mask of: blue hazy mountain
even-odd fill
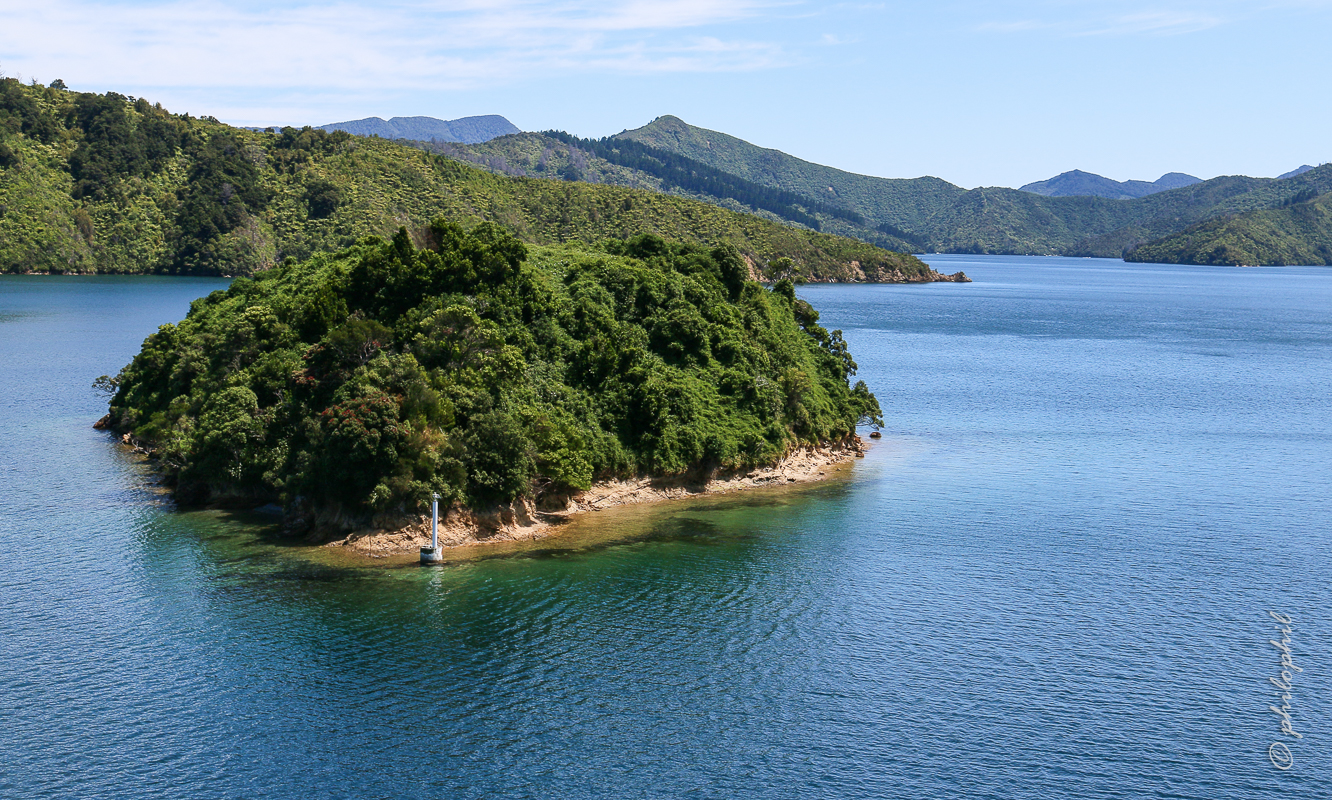
[[[1200,183],[1201,179],[1182,173],[1168,173],[1154,182],[1135,180],[1120,182],[1098,175],[1077,170],[1073,170],[1050,179],[1025,185],[1019,190],[1050,197],[1079,196],[1093,196],[1114,199],[1136,199],[1160,192]]]
[[[466,117],[454,120],[443,120],[424,116],[396,117],[386,120],[376,117],[318,126],[327,131],[341,130],[357,136],[377,136],[388,139],[406,139],[422,141],[433,140],[473,144],[485,142],[500,136],[517,133],[521,130],[500,114]]]
[[[1301,175],[1314,169],[1314,167],[1306,164],[1299,167],[1286,173],[1279,175],[1277,179],[1286,179],[1295,177]]]

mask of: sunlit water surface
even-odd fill
[[[800,290],[847,339],[888,420],[884,438],[847,476],[817,487],[598,514],[540,549],[432,568],[375,564],[282,543],[258,517],[175,511],[144,465],[90,425],[105,409],[88,384],[125,364],[148,333],[222,282],[163,278],[0,277],[0,797],[462,797],[1307,798],[1332,796],[1332,550],[1327,529],[1332,509],[1332,270],[1182,268],[1063,258],[930,257],[941,271],[965,270],[976,283],[921,286],[811,286]],[[1269,610],[1293,617],[1292,738],[1269,710],[1280,665]],[[1272,743],[1287,742],[1295,766],[1279,772],[1268,759]]]

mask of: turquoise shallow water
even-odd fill
[[[803,491],[690,503],[600,520],[597,535],[514,557],[478,560],[439,569],[391,568],[326,559],[268,537],[262,518],[174,511],[141,464],[89,426],[104,410],[88,384],[129,360],[144,336],[221,282],[180,278],[0,278],[0,797],[482,797],[1309,798],[1332,795],[1332,548],[1326,528],[1332,511],[1332,270],[1180,268],[1067,258],[930,257],[941,271],[966,270],[973,285],[804,287],[828,327],[841,328],[887,413],[885,437],[846,479]],[[1270,678],[1280,670],[1269,609],[1293,617],[1291,716],[1300,739],[1281,736]],[[1295,766],[1276,771],[1267,748],[1286,741]]]

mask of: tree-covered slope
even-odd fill
[[[1252,178],[1241,176],[1223,176],[1186,187],[1126,202],[1130,212],[1123,225],[1104,234],[1090,236],[1071,247],[1066,254],[1100,256],[1126,254],[1142,244],[1177,233],[1211,219],[1222,218],[1261,209],[1279,208],[1290,203],[1297,197],[1332,192],[1332,165],[1326,165],[1293,178],[1285,179]]]
[[[762,148],[727,134],[692,126],[673,116],[663,116],[644,127],[624,132],[615,137],[629,139],[686,156],[760,184],[781,188],[858,212],[876,224],[887,224],[912,232],[923,231],[927,217],[960,197],[966,191],[938,178],[888,179],[856,174],[808,162],[774,149]]]
[[[1139,262],[1223,265],[1332,265],[1332,193],[1316,197],[1310,192],[1309,196],[1298,198],[1282,208],[1255,210],[1240,215],[1215,218],[1172,235],[1137,247],[1125,256],[1126,260]]]
[[[1175,233],[1213,217],[1277,207],[1302,190],[1332,191],[1332,164],[1284,180],[1227,176],[1153,193],[1133,200],[1086,196],[1043,196],[1014,189],[988,186],[967,191],[935,178],[887,179],[858,175],[806,162],[775,150],[764,149],[725,134],[691,126],[675,117],[665,116],[646,126],[618,135],[687,156],[759,183],[838,203],[862,214],[871,224],[887,226],[892,234],[921,244],[920,250],[967,253],[1042,254],[1118,257],[1142,243]],[[1166,175],[1162,183],[1182,182]],[[854,229],[843,229],[849,235],[858,235]]]
[[[185,321],[161,327],[117,378],[99,382],[115,388],[109,423],[151,445],[179,495],[187,501],[308,502],[326,518],[353,524],[374,514],[418,511],[433,493],[473,507],[567,495],[599,479],[637,475],[678,475],[773,463],[797,446],[848,440],[858,422],[878,420],[879,407],[863,382],[849,383],[856,368],[839,333],[818,327],[818,314],[783,281],[768,290],[746,278],[747,267],[733,247],[705,249],[648,236],[590,246],[529,248],[490,223],[468,230],[441,220],[429,226],[421,249],[403,229],[389,242],[368,238],[346,250],[280,266],[194,302]]]
[[[774,187],[758,184],[689,158],[628,139],[586,140],[561,132],[547,131],[506,136],[473,145],[441,142],[418,142],[416,146],[511,176],[539,177],[641,188],[691,198],[774,221],[862,240],[896,252],[912,252],[923,248],[923,242],[904,238],[863,218],[858,212]]]
[[[917,259],[846,238],[794,228],[689,199],[629,188],[497,175],[391,141],[309,129],[274,133],[235,129],[212,120],[172,114],[144,100],[31,86],[0,80],[0,271],[155,272],[178,274],[250,274],[290,258],[339,250],[367,235],[389,236],[402,225],[419,235],[440,214],[464,224],[495,221],[533,245],[620,238],[646,232],[709,246],[729,244],[757,264],[790,257],[814,280],[931,280],[939,277]]]

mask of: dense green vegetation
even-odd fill
[[[499,174],[641,188],[694,199],[784,224],[792,224],[857,239],[898,252],[921,251],[922,243],[888,226],[873,226],[854,211],[824,205],[811,198],[757,184],[685,157],[627,140],[585,140],[556,132],[514,134],[471,145],[443,142],[414,142],[415,146],[474,164]],[[592,141],[607,158],[582,145]]]
[[[769,290],[747,278],[747,267],[735,248],[672,244],[650,234],[588,246],[529,248],[489,222],[467,230],[440,219],[427,228],[421,249],[404,228],[388,242],[368,237],[345,251],[282,264],[196,301],[181,324],[163,326],[119,376],[98,382],[112,391],[111,422],[155,446],[161,464],[185,501],[305,502],[346,520],[420,509],[432,492],[475,507],[568,494],[602,478],[640,474],[675,475],[772,463],[799,445],[845,440],[862,420],[881,424],[879,406],[863,382],[849,383],[857,368],[839,332],[822,329],[816,312],[783,280]]]
[[[968,191],[935,178],[886,179],[854,174],[814,164],[667,116],[639,129],[621,133],[616,139],[632,139],[661,150],[678,153],[755,182],[832,202],[858,212],[883,232],[919,245],[918,251],[1118,257],[1141,244],[1182,230],[1211,218],[1278,206],[1300,191],[1311,190],[1321,194],[1332,190],[1332,164],[1284,180],[1226,176],[1129,200],[1081,196],[1045,197],[1014,189],[986,187]],[[824,229],[868,239],[859,231],[825,224]]]
[[[147,272],[248,275],[289,258],[336,251],[367,235],[389,236],[402,225],[419,240],[428,222],[439,214],[464,224],[495,221],[531,245],[622,238],[645,232],[711,247],[729,243],[761,272],[776,259],[790,258],[810,280],[937,280],[922,262],[897,251],[1115,256],[1214,219],[1281,207],[1298,194],[1332,192],[1332,164],[1283,180],[1227,176],[1124,201],[1086,196],[1048,197],[1008,188],[961,189],[937,178],[883,179],[822,167],[669,117],[605,140],[586,140],[560,133],[506,135],[483,143],[404,143],[308,129],[257,133],[169,112],[142,99],[75,93],[59,87],[28,86],[0,79],[0,271]],[[1305,241],[1295,249],[1313,253],[1318,242]]]
[[[859,213],[792,192],[755,183],[684,156],[648,146],[631,139],[582,139],[561,131],[546,131],[543,135],[593,154],[610,162],[652,175],[662,180],[663,186],[716,197],[733,199],[746,206],[773,212],[783,218],[819,230],[821,224],[811,212],[822,213],[863,227],[865,220]]]
[[[530,244],[593,242],[648,232],[709,247],[731,244],[758,267],[778,258],[792,258],[811,280],[928,280],[936,277],[920,260],[859,241],[797,228],[680,197],[626,187],[496,175],[395,142],[312,129],[265,132],[236,129],[212,120],[172,114],[142,99],[79,93],[0,79],[0,270],[12,272],[142,272],[249,275],[283,261],[343,249],[366,235],[388,236],[405,226],[420,244],[430,221],[441,215],[464,225],[497,222]]]
[[[801,160],[780,151],[759,147],[729,135],[692,126],[673,116],[663,116],[644,127],[619,134],[614,138],[640,142],[666,152],[674,152],[759,184],[780,188],[857,212],[873,225],[888,224],[903,230],[919,233],[925,231],[930,215],[954,202],[965,190],[939,178],[887,179],[850,173]]]
[[[1264,209],[1233,216],[1223,216],[1191,227],[1182,232],[1139,246],[1126,255],[1126,260],[1143,262],[1221,265],[1332,265],[1332,194],[1317,196],[1307,188],[1276,209]]]

